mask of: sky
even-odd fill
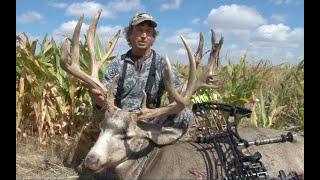
[[[98,23],[97,34],[104,44],[117,32],[127,26],[132,16],[139,12],[147,12],[155,18],[158,24],[159,34],[152,47],[161,54],[168,56],[171,61],[188,62],[187,54],[179,35],[183,35],[195,53],[199,40],[199,33],[203,32],[205,41],[204,51],[211,49],[211,34],[209,30],[213,29],[218,39],[223,35],[224,43],[220,53],[220,59],[223,64],[229,60],[235,64],[246,51],[248,63],[256,63],[263,59],[274,65],[285,64],[296,64],[304,58],[304,0],[298,0],[156,0],[97,0],[93,1],[71,0],[16,0],[16,35],[26,32],[31,40],[37,39],[40,43],[46,34],[60,44],[64,36],[71,37],[75,26],[80,16],[84,14],[85,18],[80,37],[83,38],[92,19],[99,9],[102,9],[102,14]],[[130,48],[127,43],[122,33],[113,55],[120,55],[124,53]],[[202,60],[206,62],[208,54]]]

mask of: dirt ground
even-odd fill
[[[23,137],[22,135],[16,135],[16,179],[97,179],[97,176],[92,174],[92,172],[82,171],[82,173],[78,174],[75,169],[83,160],[98,137],[99,133],[98,123],[89,123],[90,125],[83,126],[79,132],[73,137],[68,136],[68,138],[60,137],[56,136],[48,140],[45,145],[40,143],[38,138],[34,136]]]
[[[58,139],[46,145],[40,145],[40,144],[35,137],[28,137],[26,138],[21,138],[16,141],[16,179],[78,179],[78,175],[75,170],[71,168],[65,167],[63,163],[63,159],[66,155],[68,147],[68,144]]]

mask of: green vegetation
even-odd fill
[[[36,51],[37,41],[30,42],[25,34],[16,36],[16,121],[17,135],[30,136],[38,136],[40,141],[45,144],[48,137],[59,136],[67,139],[75,134],[87,122],[94,117],[90,95],[87,89],[82,82],[71,77],[67,76],[66,72],[60,68],[60,47],[51,39],[46,36],[39,45],[40,49]],[[219,67],[217,74],[221,88],[216,90],[210,89],[202,89],[197,91],[193,98],[192,102],[217,101],[244,106],[252,110],[251,123],[256,126],[262,127],[281,128],[292,128],[296,130],[303,130],[304,126],[304,59],[297,65],[293,66],[285,65],[273,66],[261,60],[258,64],[249,64],[244,56],[236,63],[229,62],[224,66]],[[85,44],[80,43],[80,63],[85,72],[90,70],[90,56]],[[182,64],[177,63],[176,66],[181,75],[183,81],[186,79],[188,67]],[[102,56],[105,51],[98,37],[96,38],[96,50],[98,58]],[[100,77],[102,77],[103,67],[100,72]]]
[[[245,55],[237,63],[233,64],[229,60],[226,66],[220,67],[216,74],[218,75],[221,86],[220,90],[206,89],[202,89],[197,91],[193,99],[193,102],[217,101],[236,105],[249,108],[253,111],[251,118],[251,123],[258,127],[266,127],[280,129],[303,130],[304,126],[304,59],[299,64],[294,66],[286,65],[272,66],[265,61],[261,61],[256,64],[250,64],[246,62]],[[186,68],[178,68],[179,71],[186,70]],[[177,67],[182,67],[180,63]]]
[[[45,144],[48,137],[59,136],[66,138],[77,133],[84,124],[94,117],[92,106],[91,98],[87,88],[81,81],[69,76],[60,66],[60,47],[57,46],[53,39],[48,39],[46,35],[40,44],[40,50],[36,51],[37,41],[29,42],[27,35],[23,34],[16,37],[16,124],[17,134],[30,135],[37,135],[41,143]],[[80,42],[80,64],[84,71],[88,72],[90,68],[90,55],[85,45]],[[96,45],[97,56],[103,56],[104,51],[100,41],[97,38]],[[104,66],[98,74],[102,77]]]

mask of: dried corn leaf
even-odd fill
[[[276,123],[276,119],[277,115],[279,115],[286,106],[286,105],[284,106],[279,106],[273,109],[270,114],[268,118],[269,118],[269,122],[268,127],[270,127],[274,124]]]
[[[22,105],[24,102],[24,90],[25,92],[24,83],[24,78],[22,77],[20,77],[19,82],[19,91],[18,100],[16,106],[16,115],[17,113],[16,122],[16,128],[18,128],[20,124],[22,117],[23,117],[22,112]]]

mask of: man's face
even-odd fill
[[[154,28],[147,23],[142,23],[135,26],[133,26],[132,32],[129,38],[133,49],[146,50],[150,48],[154,41]]]

